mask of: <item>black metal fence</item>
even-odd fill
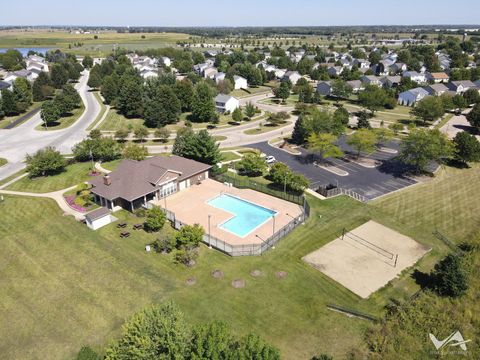
[[[228,173],[211,176],[216,180],[223,183],[231,183],[234,187],[239,188],[246,188],[261,192],[275,197],[283,199],[287,201],[295,203],[299,205],[304,206],[306,200],[303,194],[296,193],[289,191],[283,191],[275,189],[268,185],[257,182],[246,178],[228,174]]]
[[[345,195],[350,197],[358,201],[363,202],[367,202],[368,200],[369,199],[364,196],[359,194],[352,190],[339,187],[322,186],[318,186],[317,192],[323,196],[327,197],[327,198],[341,195]]]

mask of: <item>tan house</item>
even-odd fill
[[[116,171],[89,181],[92,186],[91,191],[97,203],[111,210],[116,210],[123,208],[130,211],[143,206],[147,206],[147,201],[160,199],[199,183],[208,178],[208,172],[211,166],[200,162],[173,155],[164,157],[160,156],[147,159],[142,161],[128,160],[123,160]]]

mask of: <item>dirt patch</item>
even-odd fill
[[[256,270],[252,270],[250,273],[251,276],[254,277],[258,277],[263,276],[263,272],[257,269]]]
[[[189,286],[195,285],[196,283],[196,279],[194,278],[190,278],[186,280],[186,284]]]
[[[224,277],[224,275],[223,271],[219,270],[215,270],[211,273],[212,277],[213,277],[217,279],[220,279]]]
[[[282,279],[286,277],[287,277],[288,273],[284,271],[279,271],[275,273],[275,276],[280,279]]]
[[[246,284],[245,280],[243,279],[236,279],[232,281],[232,287],[237,288],[237,289],[240,288],[244,288]]]

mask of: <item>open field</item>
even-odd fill
[[[68,359],[85,343],[101,350],[111,338],[118,335],[124,319],[145,305],[169,299],[175,300],[194,323],[219,319],[229,322],[238,333],[254,331],[279,348],[286,359],[303,359],[324,352],[342,359],[351,348],[365,349],[364,330],[369,325],[367,321],[330,311],[325,306],[330,303],[379,316],[390,298],[405,299],[420,289],[411,276],[413,270],[403,273],[401,278],[363,300],[302,261],[302,257],[337,238],[343,228],[351,230],[371,219],[433,248],[419,263],[419,269],[426,272],[448,249],[431,232],[436,228],[458,243],[478,230],[480,195],[480,167],[465,170],[446,168],[432,181],[363,205],[343,196],[324,201],[310,198],[311,216],[306,223],[284,238],[275,249],[260,257],[231,258],[202,246],[197,266],[189,268],[173,264],[172,255],[146,254],[143,246],[159,236],[135,230],[130,238],[118,239],[119,230],[113,225],[94,232],[69,217],[62,217],[55,203],[49,200],[7,196],[0,206],[3,217],[0,226],[3,249],[0,258],[3,268],[0,317],[4,320],[0,324],[0,351],[6,358],[39,359],[47,352],[52,359]],[[246,279],[246,289],[234,289],[229,283],[236,278]],[[128,220],[129,227],[140,220],[127,213],[120,212],[117,217]],[[216,269],[224,270],[225,278],[221,280],[212,278],[210,272]],[[191,277],[197,278],[197,284],[189,288],[184,281]],[[254,279],[249,273],[256,268],[265,275]],[[276,271],[287,271],[287,277],[279,280],[275,275]]]
[[[177,41],[186,41],[190,36],[186,34],[172,33],[147,33],[143,34],[139,33],[119,33],[111,31],[103,32],[96,34],[76,34],[64,31],[48,30],[22,31],[16,30],[14,31],[0,31],[0,48],[25,47],[46,47],[57,48],[81,55],[103,56],[112,52],[114,44],[132,50],[138,49],[143,50],[150,48],[154,48],[170,46],[174,46]],[[94,39],[94,35],[98,35],[98,39]],[[83,44],[80,46],[75,46],[75,44]]]

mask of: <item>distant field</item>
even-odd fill
[[[191,35],[176,33],[140,33],[136,34],[109,32],[103,32],[99,34],[75,34],[63,31],[0,31],[0,48],[19,47],[47,47],[58,48],[78,54],[89,54],[97,56],[108,54],[113,50],[114,43],[119,47],[124,47],[130,49],[140,49],[155,48],[175,45],[177,41],[187,40]],[[81,46],[74,46],[79,43],[84,44]],[[94,35],[98,35],[98,39],[94,39]]]

